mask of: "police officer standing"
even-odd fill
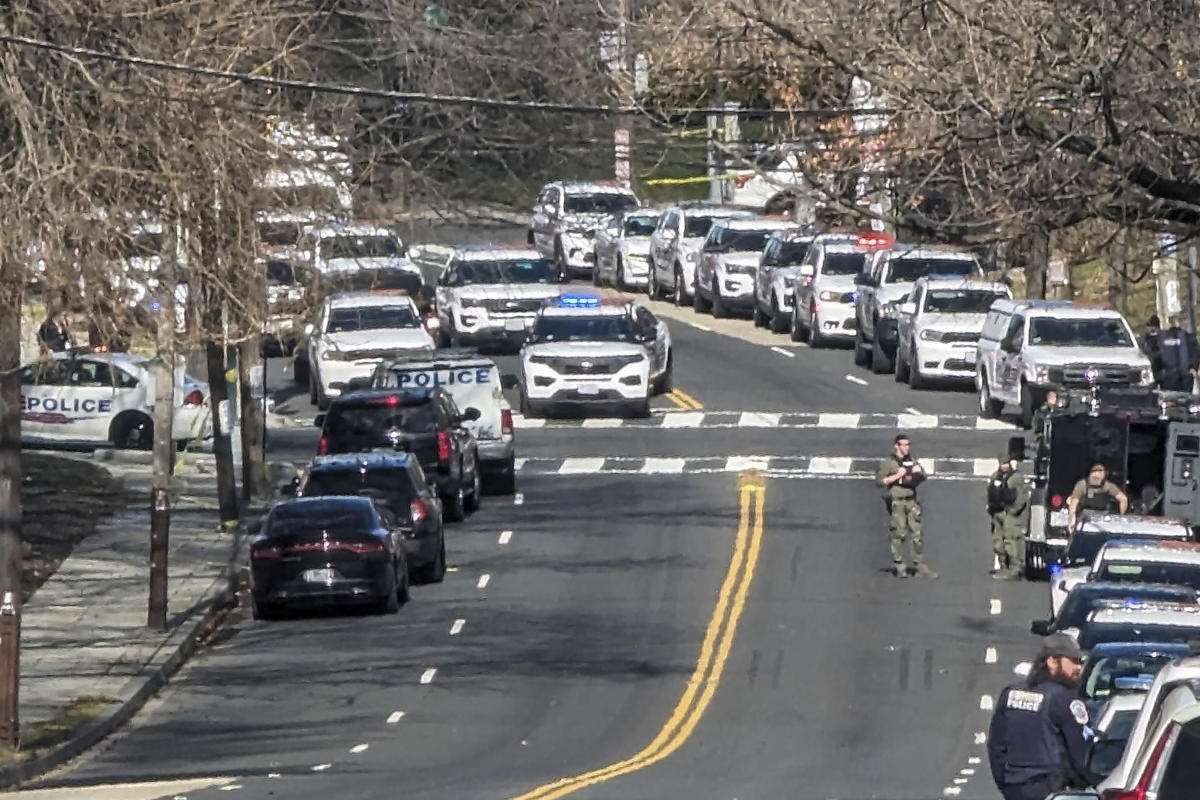
[[[893,560],[893,574],[899,578],[909,577],[906,555],[906,541],[911,545],[913,566],[918,577],[936,578],[937,574],[924,563],[923,549],[922,508],[916,496],[916,488],[927,478],[924,469],[911,454],[909,438],[904,434],[899,434],[894,438],[893,454],[881,461],[876,474],[876,484],[884,490],[884,499],[889,516],[889,531],[890,547]]]
[[[987,745],[992,776],[1005,800],[1044,800],[1049,794],[1067,788],[1083,788],[1096,785],[1104,778],[1089,771],[1086,762],[1088,748],[1083,729],[1088,722],[1087,708],[1076,694],[1084,655],[1075,640],[1066,634],[1057,633],[1047,637],[1027,679],[1004,689],[998,698],[991,722]]]
[[[1200,349],[1195,336],[1181,328],[1179,316],[1171,316],[1169,328],[1158,332],[1156,337],[1159,362],[1162,370],[1158,373],[1158,380],[1161,388],[1168,391],[1192,392],[1194,379],[1200,366]]]
[[[1035,442],[1035,454],[1044,456],[1043,449],[1047,444],[1045,437],[1045,425],[1052,412],[1058,405],[1058,394],[1056,390],[1051,389],[1046,393],[1044,401],[1034,412],[1031,426]]]
[[[1024,482],[1016,470],[1009,454],[1005,452],[999,456],[999,466],[989,479],[987,494],[987,511],[990,517],[993,549],[998,567],[993,577],[998,580],[1020,580],[1024,562],[1021,544],[1023,516],[1028,506],[1029,494]]]
[[[1128,508],[1128,497],[1118,486],[1107,480],[1107,468],[1100,462],[1093,464],[1087,477],[1077,482],[1067,500],[1067,505],[1070,513],[1069,526],[1073,528],[1079,511],[1084,510],[1110,511],[1115,502],[1119,513],[1124,514]]]

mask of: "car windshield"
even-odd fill
[[[452,284],[457,286],[479,284],[518,283],[526,284],[551,283],[557,279],[557,272],[552,261],[545,259],[507,259],[503,260],[475,260],[458,262],[453,269],[456,280]]]
[[[652,234],[656,226],[656,218],[652,217],[638,216],[624,218],[624,222],[623,231],[625,236],[640,237],[647,237]]]
[[[1137,719],[1140,710],[1122,710],[1114,713],[1104,733],[1104,738],[1108,740],[1127,741],[1132,732],[1133,726]]]
[[[1179,626],[1159,624],[1093,624],[1086,625],[1081,634],[1078,642],[1083,650],[1089,650],[1102,643],[1130,642],[1144,641],[1151,642],[1186,643],[1200,637],[1200,624]]]
[[[564,211],[569,214],[616,213],[639,206],[637,199],[631,195],[616,193],[567,195],[564,200]]]
[[[593,316],[539,316],[532,331],[533,340],[540,342],[585,341],[612,341],[629,342],[634,340],[634,331],[630,318],[626,315],[609,314]]]
[[[714,218],[702,216],[688,216],[685,221],[683,238],[697,238],[707,236],[708,233],[714,221]]]
[[[862,271],[865,261],[865,253],[827,253],[821,268],[822,274],[849,276],[856,275]]]
[[[1159,672],[1163,666],[1175,658],[1175,655],[1166,653],[1144,654],[1136,654],[1105,656],[1089,662],[1082,680],[1081,693],[1087,699],[1103,700],[1115,693],[1115,683],[1118,678],[1151,678]]]
[[[1001,293],[979,290],[955,290],[931,290],[926,293],[923,311],[946,313],[982,313],[987,312],[995,301],[1004,297]]]
[[[259,224],[258,229],[259,240],[264,245],[281,247],[286,246],[295,246],[300,241],[302,225],[294,222],[265,222]]]
[[[288,261],[278,260],[268,260],[266,264],[266,274],[268,284],[290,286],[303,282],[305,275],[304,268]]]
[[[777,262],[778,266],[795,266],[800,264],[806,256],[810,248],[810,242],[786,242],[781,246]]]
[[[1030,344],[1047,346],[1088,347],[1132,347],[1132,340],[1123,321],[1111,318],[1067,319],[1048,317],[1039,317],[1031,321],[1029,338]]]
[[[913,282],[922,277],[933,274],[960,276],[969,276],[978,273],[976,262],[964,259],[956,259],[913,257],[898,257],[890,260],[886,283],[900,283]]]
[[[334,211],[339,210],[342,204],[334,187],[315,184],[263,188],[258,191],[257,202],[261,208],[274,210],[291,209],[302,211],[311,211],[315,210]]]
[[[399,241],[395,237],[386,235],[344,235],[321,239],[319,247],[321,258],[325,260],[342,259],[363,259],[397,257],[404,255]]]
[[[309,474],[303,492],[304,496],[311,497],[329,495],[348,495],[365,494],[375,497],[385,498],[389,501],[407,503],[416,497],[413,483],[406,470],[398,468],[369,468],[364,471],[356,470],[318,470]]]
[[[719,241],[720,248],[726,251],[747,252],[755,252],[760,251],[764,248],[767,238],[771,235],[772,231],[756,230],[736,230],[726,228],[721,234]]]
[[[352,331],[419,327],[419,321],[415,311],[411,305],[396,305],[394,306],[373,306],[357,308],[336,308],[331,311],[327,332],[333,333]]]
[[[1063,558],[1065,565],[1069,567],[1090,566],[1093,562],[1103,544],[1111,539],[1111,535],[1103,533],[1078,531],[1071,536],[1066,552]]]
[[[408,433],[432,433],[436,431],[437,417],[431,402],[408,406],[391,406],[384,404],[349,404],[332,408],[327,419],[327,433],[333,437],[363,437],[383,441],[390,430],[399,430]]]
[[[1200,589],[1200,565],[1161,563],[1152,563],[1107,562],[1101,565],[1097,580],[1130,581],[1179,585]]]

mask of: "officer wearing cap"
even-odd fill
[[[938,575],[924,563],[923,548],[922,509],[916,495],[916,488],[927,478],[924,469],[911,453],[909,438],[904,434],[898,434],[894,439],[892,455],[882,460],[877,469],[876,484],[882,488],[889,517],[889,533],[890,547],[893,560],[893,574],[900,578],[908,578],[908,567],[906,561],[906,541],[911,547],[913,565],[917,576],[933,579]]]
[[[1024,514],[1028,506],[1029,494],[1024,482],[1015,469],[1010,455],[1006,450],[998,456],[999,467],[990,477],[987,492],[987,512],[990,516],[993,551],[998,567],[993,577],[999,580],[1020,580],[1024,563],[1024,557],[1021,546],[1023,536],[1022,523]]]
[[[1107,480],[1107,468],[1101,463],[1097,462],[1090,468],[1088,476],[1076,483],[1067,501],[1070,516],[1069,525],[1073,528],[1078,512],[1082,510],[1111,511],[1114,503],[1119,513],[1124,514],[1128,508],[1128,497],[1118,486]]]
[[[996,702],[987,742],[989,762],[993,778],[1005,800],[1044,800],[1047,795],[1065,788],[1082,788],[1096,785],[1103,777],[1089,771],[1086,762],[1088,748],[1083,731],[1088,719],[1087,708],[1077,694],[1084,655],[1075,640],[1067,634],[1057,633],[1047,637],[1027,679],[1004,689]]]

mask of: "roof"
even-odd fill
[[[315,471],[336,470],[358,470],[363,468],[406,467],[410,466],[414,459],[413,454],[406,452],[397,452],[376,451],[370,452],[354,453],[320,456],[313,459],[308,468],[309,474]]]
[[[901,260],[909,258],[914,258],[948,260],[979,261],[974,254],[961,250],[941,249],[924,245],[898,245],[891,248],[889,258],[893,260]]]
[[[750,217],[748,218],[734,218],[722,220],[718,223],[727,229],[738,231],[747,230],[756,231],[785,230],[799,227],[798,223],[792,221],[761,217]]]
[[[924,285],[931,289],[962,289],[980,291],[991,291],[1007,294],[1009,290],[1004,283],[960,276],[943,276],[929,275],[918,279],[916,283]]]
[[[1064,318],[1087,318],[1094,319],[1098,317],[1123,319],[1122,315],[1114,309],[1088,306],[1080,306],[1070,301],[1048,300],[1005,300],[992,307],[997,310],[1006,310],[1012,313],[1021,313],[1028,317],[1049,316]]]
[[[300,497],[279,502],[272,507],[272,511],[306,505],[323,505],[342,504],[365,505],[373,504],[369,497],[354,495],[323,495],[310,497]]]
[[[1094,581],[1075,584],[1069,591],[1068,595],[1081,594],[1109,594],[1114,597],[1140,595],[1145,596],[1157,595],[1182,597],[1186,596],[1197,597],[1197,591],[1191,587],[1172,584],[1158,584],[1134,582],[1129,583],[1113,581]]]
[[[460,261],[487,261],[510,260],[543,260],[543,256],[536,250],[529,248],[508,248],[490,245],[475,246],[456,248],[453,252],[451,258]]]
[[[558,305],[553,300],[541,308],[541,315],[549,317],[590,317],[607,316],[616,317],[628,315],[633,302],[629,301],[621,303],[602,303],[598,305],[586,306],[566,306]]]
[[[393,231],[386,228],[366,223],[349,223],[337,223],[312,229],[311,234],[318,238],[332,238],[340,236],[385,236],[397,238]]]
[[[1097,608],[1089,616],[1087,625],[1174,625],[1200,628],[1200,605],[1190,604],[1155,603],[1139,608]]]
[[[1101,557],[1104,562],[1118,561],[1127,562],[1200,564],[1200,543],[1173,541],[1149,540],[1142,541],[1130,540],[1114,540],[1106,543]]]
[[[635,196],[632,189],[616,184],[589,181],[569,180],[551,182],[550,186],[557,186],[561,188],[568,194],[618,194],[630,196]]]
[[[1183,522],[1175,518],[1128,514],[1113,514],[1097,511],[1085,511],[1080,516],[1078,527],[1083,533],[1098,533],[1127,536],[1153,536],[1186,539],[1191,539],[1191,529]]]
[[[1176,642],[1106,642],[1095,645],[1088,653],[1088,658],[1092,660],[1102,657],[1120,655],[1129,655],[1138,653],[1151,654],[1158,652],[1169,654],[1187,654],[1192,651],[1188,644]]]
[[[723,206],[702,205],[696,206],[679,205],[678,209],[685,212],[686,217],[691,218],[734,219],[756,219],[761,217],[751,211]]]
[[[380,363],[383,368],[404,367],[414,364],[427,365],[438,368],[444,364],[447,368],[451,362],[477,362],[486,363],[492,366],[497,366],[494,360],[480,354],[477,349],[467,347],[439,349],[431,353],[414,353],[389,357]]]
[[[334,293],[330,298],[331,308],[339,308],[378,307],[402,304],[414,305],[412,298],[405,292],[401,290],[365,290],[361,291],[350,291]]]

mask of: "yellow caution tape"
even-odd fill
[[[647,185],[679,185],[708,182],[715,179],[722,180],[728,180],[743,177],[743,175],[727,173],[715,176],[702,176],[683,178],[662,178],[650,179],[643,182]]]

